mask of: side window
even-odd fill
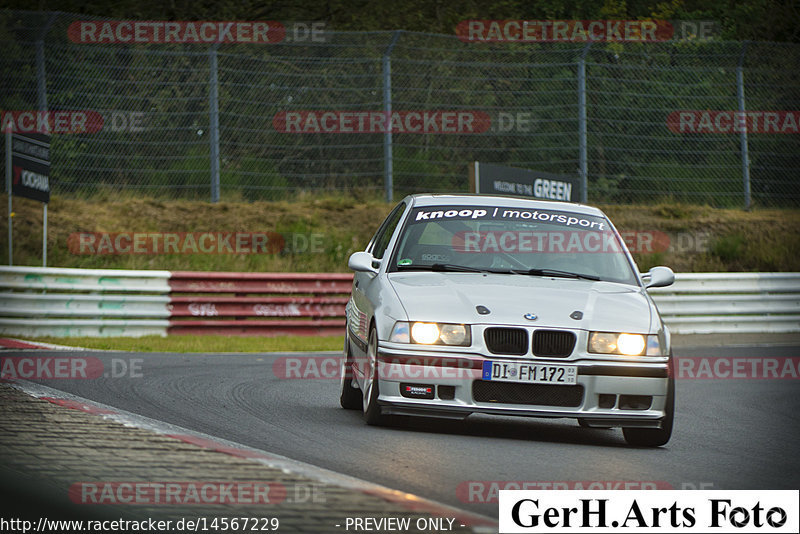
[[[372,248],[371,252],[374,258],[381,260],[383,256],[394,232],[406,207],[404,203],[400,203],[394,209],[387,218],[379,229],[372,241]]]

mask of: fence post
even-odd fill
[[[12,190],[12,162],[11,158],[12,146],[12,128],[7,128],[4,133],[5,141],[5,164],[6,186],[7,198],[8,220],[8,261],[9,266],[13,266],[13,213]]]
[[[56,16],[56,13],[51,13],[48,18],[47,21],[37,36],[35,44],[35,55],[37,83],[37,106],[39,111],[47,111],[47,105],[46,77],[45,62],[44,40]]]
[[[48,107],[47,102],[46,74],[44,40],[56,16],[56,13],[51,13],[46,23],[40,32],[35,43],[35,53],[37,84],[37,106],[39,111],[47,111]],[[48,223],[48,203],[43,204],[42,264],[43,268],[47,266],[47,245]]]
[[[581,180],[581,203],[588,203],[588,153],[587,130],[586,88],[586,56],[592,44],[590,41],[584,48],[581,54],[578,65],[578,80],[579,128],[579,172]]]
[[[745,126],[740,133],[740,141],[742,164],[742,169],[744,200],[744,209],[749,210],[751,206],[751,193],[750,170],[747,129]],[[740,119],[746,126],[745,113],[746,108],[743,75],[743,65],[747,47],[749,41],[745,41],[742,46],[737,69],[737,96]]]
[[[392,38],[382,58],[383,98],[387,129],[384,135],[384,177],[385,197],[387,202],[393,202],[393,154],[391,124],[390,120],[392,107],[391,94],[391,55],[394,47],[400,36],[401,30],[396,30],[393,34]]]
[[[216,43],[210,48],[209,53],[210,64],[209,65],[210,74],[209,87],[209,114],[210,156],[211,192],[211,203],[217,203],[220,199],[220,167],[219,144],[219,126],[218,63],[217,50],[220,43]]]

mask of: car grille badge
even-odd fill
[[[538,318],[539,317],[535,314],[531,313],[526,313],[524,316],[525,319],[531,321],[536,321]]]

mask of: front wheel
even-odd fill
[[[674,378],[671,376],[668,383],[668,389],[666,406],[661,428],[654,429],[648,428],[623,428],[623,434],[626,441],[629,445],[647,447],[658,447],[666,444],[670,439],[673,426],[675,389]]]
[[[369,331],[367,358],[368,371],[365,375],[365,386],[363,392],[363,410],[365,422],[369,425],[379,426],[386,423],[386,417],[382,415],[380,406],[378,402],[379,395],[377,349],[377,333],[374,324]]]

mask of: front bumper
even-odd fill
[[[473,413],[520,416],[581,419],[587,426],[658,428],[665,413],[669,376],[669,358],[650,358],[645,362],[606,358],[602,359],[593,354],[568,358],[519,358],[452,351],[427,350],[394,344],[380,344],[378,352],[380,405],[384,414],[464,418]],[[575,365],[578,371],[576,385],[523,384],[503,382],[487,382],[482,380],[482,365],[485,360],[567,365]],[[433,398],[410,398],[400,392],[409,385],[428,388]]]

